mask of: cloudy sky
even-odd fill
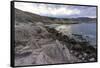
[[[83,6],[79,6],[67,5],[61,5],[51,4],[47,4],[33,3],[18,2],[15,2],[15,8],[25,11],[26,11],[40,15],[45,16],[55,17],[62,18],[69,18],[84,17],[88,17],[95,18],[96,16],[96,7]]]

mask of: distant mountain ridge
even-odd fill
[[[30,22],[34,23],[37,22],[42,22],[46,24],[51,24],[52,23],[57,24],[61,23],[59,24],[63,23],[67,24],[68,22],[68,24],[72,23],[76,23],[87,22],[85,23],[92,22],[96,22],[96,18],[80,17],[76,18],[58,18],[50,17],[42,16],[32,13],[20,10],[15,8],[15,15],[16,21],[21,22],[27,23]]]

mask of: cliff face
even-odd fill
[[[45,22],[42,20],[48,20],[48,18],[43,17],[30,13],[26,12],[16,9],[15,10],[15,24],[16,22],[15,27],[15,66],[32,65],[49,64],[66,63],[70,63],[81,62],[81,60],[80,60],[71,54],[69,50],[66,46],[65,44],[61,43],[62,42],[58,40],[53,38],[52,34],[48,32],[44,25]],[[69,47],[69,44],[68,45]]]

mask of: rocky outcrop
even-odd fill
[[[69,50],[66,46],[67,45],[62,44],[57,38],[54,39],[52,34],[49,32],[47,30],[44,26],[43,23],[37,22],[38,23],[34,25],[30,24],[19,25],[15,26],[15,64],[16,66],[31,65],[49,64],[64,63],[68,63],[81,62],[80,60],[71,54]]]
[[[60,32],[53,28],[46,27],[49,32],[53,35],[53,38],[57,39],[62,42],[62,43],[66,45],[66,47],[70,50],[68,51],[79,59],[82,61],[80,62],[93,62],[97,61],[97,49],[92,46],[88,40],[81,35],[76,34],[72,34],[72,36],[65,35],[62,33],[58,33]]]

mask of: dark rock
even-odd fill
[[[75,44],[77,45],[73,45],[72,49],[77,51],[81,51],[82,50],[82,46],[79,44]]]
[[[76,44],[77,42],[76,43],[75,39],[71,39],[68,41],[72,44]]]
[[[30,51],[26,51],[22,53],[16,53],[15,56],[19,58],[25,57],[30,55],[32,52]]]

